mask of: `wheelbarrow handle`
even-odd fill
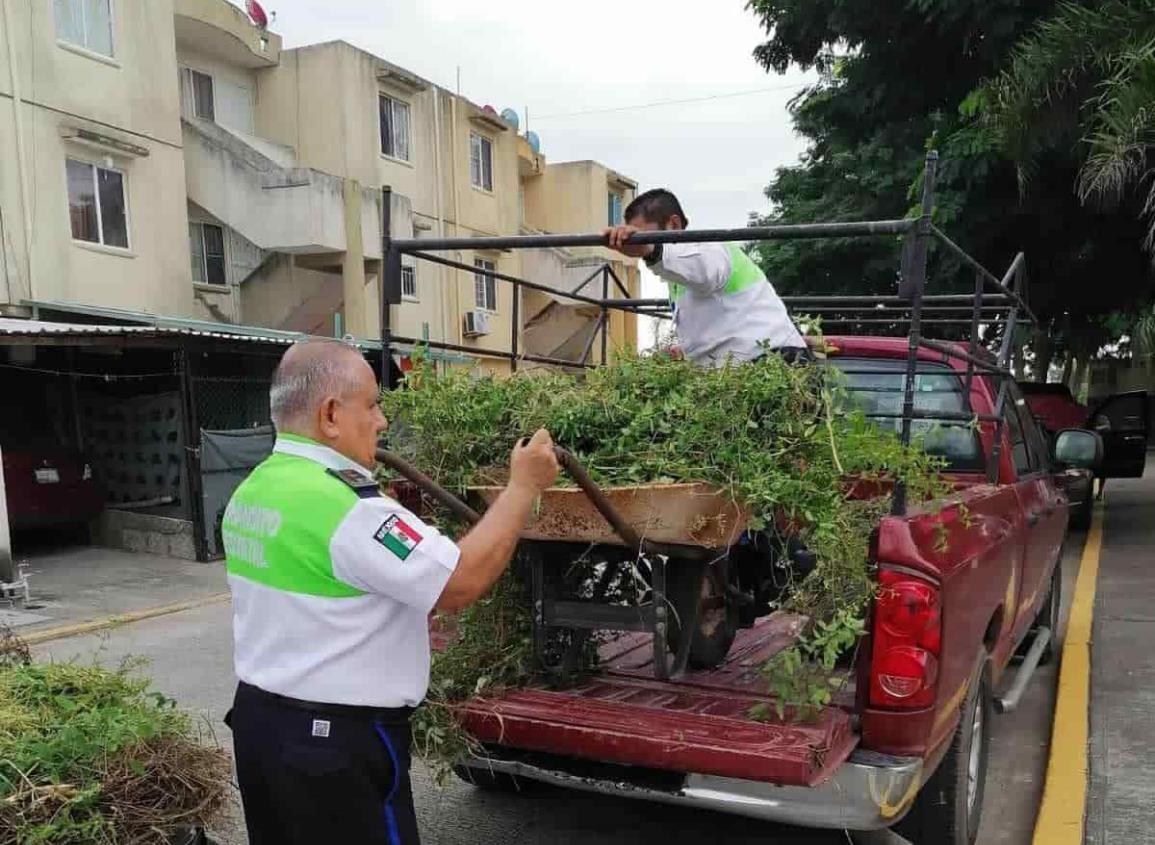
[[[558,462],[589,498],[598,510],[624,542],[634,548],[641,548],[643,541],[629,524],[618,513],[578,460],[564,448],[554,447]],[[475,525],[481,518],[477,512],[399,455],[388,450],[379,449],[375,452],[377,461],[395,471],[470,524]]]
[[[376,458],[378,462],[394,470],[449,509],[457,516],[472,525],[476,525],[482,517],[464,502],[438,484],[407,461],[396,454],[384,449],[377,449]]]
[[[561,447],[555,447],[555,452],[559,463],[590,500],[599,512],[627,545],[635,549],[642,549],[645,542],[634,529],[615,509],[610,501],[574,455]]]

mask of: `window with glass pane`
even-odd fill
[[[393,100],[393,125],[395,157],[406,161],[410,160],[410,147],[409,136],[410,114],[408,104]]]
[[[68,159],[66,164],[69,201],[69,209],[72,237],[77,240],[99,243],[100,238],[93,168],[91,164]]]
[[[192,280],[197,283],[205,283],[206,279],[205,273],[203,235],[200,223],[189,223],[189,238]]]
[[[193,97],[194,115],[198,118],[215,122],[215,108],[213,79],[210,75],[194,70],[189,71]]]
[[[407,298],[414,299],[418,298],[417,293],[416,276],[415,267],[403,266],[401,270],[402,296]]]
[[[900,433],[906,376],[906,361],[846,358],[830,362],[831,366],[841,371],[845,379],[846,397],[851,409],[867,414],[869,422],[884,429]],[[914,419],[912,423],[912,439],[933,455],[944,458],[952,470],[982,470],[983,462],[977,434],[967,422]],[[962,381],[949,367],[920,362],[914,388],[915,411],[969,413],[970,409]]]
[[[206,274],[206,281],[211,284],[226,285],[225,251],[224,242],[224,231],[222,227],[211,224],[202,224],[203,231]]]
[[[54,0],[54,13],[57,35],[59,39],[109,57],[113,56],[114,50],[113,44],[111,0]]]
[[[470,137],[471,149],[471,182],[474,186],[492,191],[493,185],[492,142],[487,138],[477,133],[471,133]]]
[[[496,266],[493,261],[482,259],[475,259],[474,264],[477,269],[484,272],[475,273],[475,303],[477,308],[489,311],[496,311],[497,306],[496,297],[496,279],[490,275],[485,274],[495,272]]]
[[[192,263],[192,276],[194,282],[219,285],[227,285],[224,239],[224,231],[221,226],[207,223],[190,223],[190,252]]]
[[[66,167],[71,231],[73,239],[112,246],[126,248],[129,244],[124,177],[121,172],[72,159],[66,159]]]
[[[384,95],[379,95],[379,124],[381,148],[382,154],[407,161],[410,157],[409,121],[409,105]]]
[[[622,223],[622,199],[620,195],[611,191],[608,195],[608,225],[613,226]]]
[[[101,222],[102,242],[107,245],[128,248],[128,233],[123,174],[117,171],[96,167],[99,202],[98,206]]]

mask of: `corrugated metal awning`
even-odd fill
[[[209,321],[156,315],[122,309],[43,301],[23,301],[25,305],[36,309],[125,322],[133,325],[121,325],[110,323],[93,324],[8,318],[0,318],[0,336],[51,336],[81,339],[96,337],[183,337],[287,346],[315,336],[304,333],[243,325],[217,323]],[[469,363],[475,358],[428,349],[423,350],[427,357],[452,363]],[[380,352],[380,340],[347,338],[345,340],[365,352]],[[407,355],[415,351],[410,345],[394,344],[396,354]]]

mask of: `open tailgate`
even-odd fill
[[[770,782],[782,785],[811,786],[823,783],[850,754],[858,742],[848,712],[838,707],[826,707],[814,722],[755,721],[749,714],[754,705],[771,701],[756,669],[791,638],[781,628],[788,621],[771,617],[739,635],[725,663],[716,669],[691,671],[675,681],[655,681],[639,656],[649,651],[648,636],[634,635],[615,640],[606,671],[573,688],[560,691],[536,687],[511,690],[497,696],[469,700],[459,712],[466,729],[482,743],[620,764]]]

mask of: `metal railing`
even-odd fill
[[[627,243],[642,244],[729,242],[902,236],[901,266],[898,296],[784,296],[785,303],[796,310],[821,317],[824,325],[908,325],[908,349],[902,391],[902,412],[868,415],[901,420],[900,441],[910,445],[916,419],[954,425],[993,426],[993,446],[987,457],[987,478],[996,481],[1001,458],[1004,420],[1015,334],[1021,318],[1036,321],[1023,293],[1025,255],[1019,253],[1001,278],[993,274],[932,223],[938,154],[932,151],[926,156],[920,216],[908,219],[858,222],[755,226],[734,229],[668,230],[635,233]],[[668,319],[672,312],[669,300],[633,298],[608,263],[595,270],[572,292],[448,259],[434,253],[459,250],[484,251],[608,246],[603,233],[404,239],[383,237],[384,262],[381,307],[383,373],[396,342],[506,359],[514,370],[520,360],[567,367],[593,367],[589,359],[595,337],[601,337],[601,363],[606,361],[610,310]],[[390,306],[401,302],[401,258],[405,255],[514,285],[510,348],[506,351],[395,336],[390,324]],[[521,289],[544,292],[553,297],[594,306],[601,312],[581,360],[575,361],[519,352],[519,303]],[[997,379],[999,385],[993,413],[947,412],[916,408],[915,377],[928,371],[919,369],[920,353],[926,349],[965,363],[965,396],[969,407],[972,383],[977,375]],[[926,294],[930,245],[936,242],[975,273],[973,294]],[[947,343],[925,336],[924,328],[935,325],[970,328],[967,344]],[[994,325],[1001,333],[997,354],[992,356],[980,335],[982,327]],[[907,491],[901,482],[895,485],[892,512],[901,515],[907,511]],[[601,298],[581,293],[600,276],[602,287]],[[389,196],[386,188],[384,232],[389,233]],[[623,297],[609,297],[611,280]]]

